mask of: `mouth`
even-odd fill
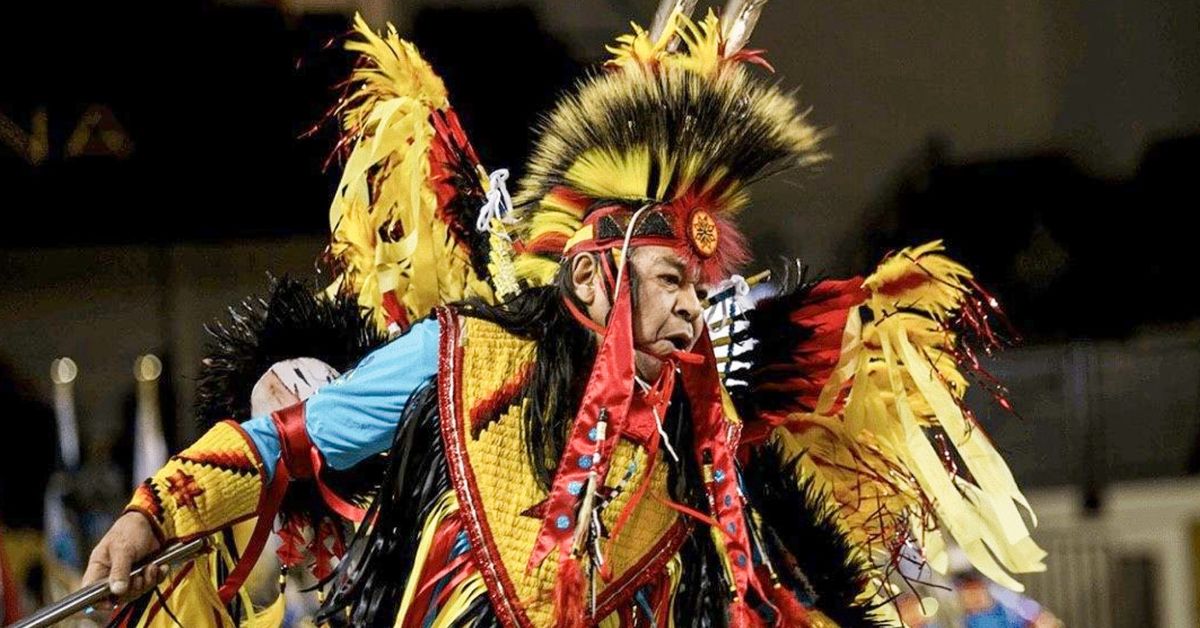
[[[669,344],[674,351],[686,351],[690,349],[692,344],[692,339],[691,334],[684,332],[671,334],[663,338],[661,342],[665,342]]]
[[[693,339],[690,333],[684,331],[662,336],[650,343],[638,347],[638,350],[642,352],[660,359],[666,358],[676,351],[683,352],[689,351],[692,347],[693,343]]]

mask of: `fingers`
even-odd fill
[[[129,599],[136,598],[154,587],[162,581],[166,571],[165,567],[150,562],[141,573],[136,575],[131,575],[127,592],[123,599]]]
[[[111,565],[108,577],[110,591],[115,595],[122,596],[130,590],[130,573],[133,559],[132,552],[129,547],[123,545],[118,548],[110,549],[109,554]]]
[[[162,569],[157,563],[149,563],[143,573],[144,580],[148,588],[151,587],[160,582]]]
[[[151,563],[147,565],[146,569],[137,575],[130,575],[128,586],[125,594],[119,596],[113,595],[85,610],[84,615],[93,622],[104,625],[110,621],[119,604],[126,603],[139,597],[154,588],[164,580],[168,574],[168,567]],[[103,575],[98,579],[103,581]]]
[[[108,544],[102,543],[94,549],[90,557],[85,572],[82,578],[82,585],[86,586],[102,580],[108,576],[110,562],[109,557]]]

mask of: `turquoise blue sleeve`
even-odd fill
[[[324,457],[327,464],[336,469],[346,469],[371,456],[385,451],[390,447],[403,410],[412,394],[437,374],[439,327],[436,318],[430,318],[416,324],[406,333],[368,354],[353,368],[321,389],[305,402],[305,420],[310,439]],[[243,423],[243,427],[261,456],[271,474],[281,454],[279,440],[270,416],[260,416]]]

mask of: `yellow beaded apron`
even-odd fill
[[[547,561],[529,573],[526,569],[542,520],[537,507],[548,495],[536,481],[523,438],[522,389],[536,356],[535,342],[514,336],[494,324],[440,308],[438,318],[441,327],[439,385],[441,428],[450,474],[471,546],[471,555],[486,584],[488,597],[504,626],[530,628],[554,625],[552,595],[558,561]],[[650,477],[645,499],[639,501],[617,544],[606,552],[611,578],[606,581],[597,576],[594,612],[591,603],[585,605],[596,622],[628,604],[638,588],[660,576],[689,533],[690,526],[663,502],[668,499],[666,464],[657,464]],[[646,450],[625,439],[614,449],[612,470],[644,469]],[[600,517],[605,528],[609,530],[637,486],[632,484],[616,495]],[[611,487],[620,482],[621,471],[614,471],[606,484]],[[631,473],[636,483],[643,473]]]

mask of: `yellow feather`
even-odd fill
[[[518,277],[524,278],[532,286],[541,286],[550,285],[558,272],[560,266],[559,262],[532,255],[521,255],[513,262]]]
[[[338,110],[344,130],[354,142],[330,206],[331,254],[344,270],[328,290],[348,290],[357,295],[359,305],[370,312],[379,327],[386,327],[385,295],[393,293],[412,322],[425,317],[435,306],[472,296],[494,299],[491,287],[470,268],[469,256],[449,233],[447,225],[437,218],[437,198],[430,179],[429,151],[436,132],[429,120],[432,112],[449,107],[444,85],[411,44],[400,39],[391,25],[384,36],[376,35],[359,15],[354,23],[358,39],[347,42],[346,48],[361,55],[363,62],[350,76],[355,88]]]
[[[636,24],[630,24],[634,32],[617,38],[617,45],[605,47],[613,56],[608,65],[632,72],[640,72],[655,66],[682,68],[706,75],[715,74],[724,60],[721,51],[721,27],[716,15],[711,8],[703,21],[697,23],[677,9],[671,15],[667,24],[657,40],[652,41],[650,33]],[[669,45],[676,36],[682,39],[686,45],[678,50],[671,50]]]
[[[965,281],[972,279],[972,274],[962,265],[939,254],[944,249],[941,239],[916,247],[906,248],[884,260],[875,272],[866,279],[863,286],[872,293],[871,307],[878,316],[886,316],[900,308],[917,309],[927,313],[939,322],[945,321],[949,312],[958,308],[966,291]]]
[[[1010,575],[1044,570],[1044,553],[1030,537],[1025,515],[1036,525],[1036,519],[1006,464],[978,426],[972,424],[959,406],[968,382],[948,351],[956,339],[945,323],[956,314],[966,295],[971,274],[965,267],[939,254],[943,249],[940,240],[903,250],[885,260],[863,283],[873,317],[866,323],[852,307],[843,335],[841,356],[812,413],[792,415],[789,426],[777,430],[776,439],[789,455],[800,456],[803,470],[814,475],[840,507],[840,520],[852,541],[881,560],[889,549],[879,543],[907,529],[923,547],[932,568],[947,569],[946,540],[953,539],[982,573],[1004,585],[1020,591],[1021,585]],[[955,453],[955,462],[947,461],[930,440],[930,428],[945,434],[944,445]],[[847,384],[850,391],[841,410],[833,412],[834,402]],[[966,469],[949,471],[948,464],[963,464]]]
[[[651,168],[651,159],[648,149],[643,149],[619,153],[600,148],[590,150],[582,154],[567,171],[566,178],[574,188],[592,197],[641,200],[646,197],[646,184]]]

